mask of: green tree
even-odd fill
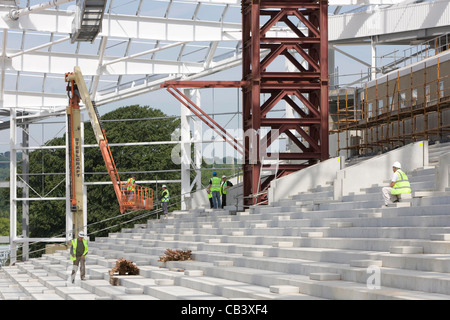
[[[167,117],[162,111],[146,106],[133,105],[117,109],[103,116],[101,120],[134,119],[126,121],[104,121],[103,124],[109,143],[143,142],[154,141],[169,141],[171,134],[179,125],[179,120]],[[121,179],[125,181],[134,172],[138,180],[171,180],[180,179],[179,166],[173,163],[170,156],[173,145],[167,144],[160,145],[111,147],[111,151]],[[55,149],[37,150],[30,153],[30,187],[40,195],[46,195],[54,197],[65,197],[65,165],[65,149]],[[104,221],[109,218],[120,216],[119,205],[113,187],[109,184],[87,186],[88,218],[88,233],[93,233],[97,236],[104,236],[111,232],[119,231],[123,227],[122,223],[129,220],[132,215]],[[30,205],[30,237],[43,237],[60,236],[65,233],[65,218],[66,210],[64,201],[32,201]],[[85,181],[111,181],[99,148],[85,148]],[[90,122],[85,122],[85,144],[97,144]],[[180,194],[180,185],[176,183],[168,185],[172,195]],[[65,145],[65,137],[51,140],[46,145]],[[148,184],[155,192],[154,198],[157,199],[157,193],[161,191],[161,184]],[[159,173],[151,172],[159,170],[175,170],[175,172]],[[145,223],[148,217],[132,223]],[[99,231],[118,224],[115,228]]]
[[[102,122],[109,143],[145,142],[154,141],[170,141],[171,134],[181,124],[178,119],[169,118],[162,111],[146,106],[134,105],[120,108],[102,116]],[[173,145],[167,144],[156,144],[158,145],[110,147],[121,181],[125,181],[134,173],[136,180],[150,180],[163,179],[167,180],[180,179],[180,172],[155,173],[151,171],[179,169],[179,165],[173,163],[170,156]],[[105,235],[109,232],[115,232],[121,229],[123,225],[101,232],[97,231],[130,220],[129,216],[100,223],[98,222],[119,214],[119,206],[112,185],[95,185],[88,187],[88,224],[95,224],[88,228],[88,233],[97,232],[96,236]],[[86,181],[110,181],[100,150],[96,148],[88,148],[85,153],[85,172],[95,173],[86,177]],[[85,144],[92,144],[96,143],[90,123],[85,123]],[[161,189],[161,185],[148,184],[154,191],[154,202],[156,207],[157,194]],[[180,194],[180,184],[168,185],[173,195]],[[145,223],[148,218],[132,222],[135,223]],[[111,122],[106,120],[129,119],[119,122],[115,121]]]
[[[65,149],[57,148],[53,149],[43,149],[30,152],[29,157],[29,175],[30,197],[38,198],[41,197],[65,197]],[[64,237],[65,233],[65,201],[57,200],[47,201],[29,201],[29,236],[33,238],[39,238]],[[30,246],[31,257],[39,256],[43,252],[39,251],[45,246],[45,243],[38,243]],[[65,144],[65,138],[54,138],[46,143],[47,146],[60,146]],[[22,206],[18,204],[18,222],[22,221]],[[21,197],[21,191],[18,189],[18,196]],[[21,172],[21,166],[17,171]],[[17,233],[22,234],[21,229]]]
[[[0,217],[0,236],[9,236],[10,232],[9,227],[10,229],[9,216],[8,218],[2,217]]]

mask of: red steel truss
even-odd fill
[[[260,170],[265,164],[261,162],[262,157],[252,164],[249,158],[244,159],[244,196],[257,194],[265,190],[271,180],[293,172],[328,158],[328,68],[327,1],[319,0],[302,1],[294,0],[277,1],[257,0],[242,0],[243,42],[243,79],[251,84],[243,89],[243,120],[244,132],[251,130],[258,132],[264,127],[280,134],[285,133],[301,152],[278,153],[279,164],[276,172],[261,184]],[[298,118],[267,118],[268,113],[282,99],[298,113]],[[290,61],[297,70],[293,72],[283,71],[269,71],[275,60],[281,56]],[[278,35],[275,26],[286,26],[293,32],[287,37],[283,34]],[[243,205],[249,205],[259,202],[261,198],[247,198]],[[268,148],[272,140],[269,132],[264,148]],[[269,50],[268,55],[261,59],[261,50]],[[297,55],[306,60],[306,66],[300,62]],[[258,150],[258,154],[266,155],[265,150]],[[270,96],[262,102],[262,94]],[[246,146],[249,141],[245,141]]]
[[[299,170],[328,158],[328,23],[327,18],[328,4],[326,0],[281,0],[277,1],[259,0],[242,0],[243,50],[242,81],[171,81],[162,85],[174,94],[169,88],[182,87],[206,88],[211,87],[241,87],[243,92],[244,161],[243,167],[244,177],[244,207],[261,202],[265,199],[264,193],[267,189],[271,180]],[[298,147],[298,152],[282,153],[267,152],[272,143],[283,133]],[[280,102],[287,103],[298,115],[293,118],[276,118],[269,116],[269,112]],[[289,60],[297,71],[271,71],[280,67],[276,62],[279,57]],[[270,167],[273,172],[262,180],[261,173]],[[266,158],[277,159],[277,164],[264,162]],[[289,28],[290,32],[278,31],[280,26]]]

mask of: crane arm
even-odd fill
[[[82,74],[80,68],[76,66],[73,73],[67,73],[65,77],[66,82],[72,83],[72,90],[75,96],[76,95],[82,100],[86,107],[96,140],[100,148],[106,167],[111,179],[120,207],[122,214],[125,210],[123,203],[120,179],[111,153],[107,141],[104,130],[102,128],[94,105],[91,99]],[[77,97],[72,96],[71,99],[77,99]]]
[[[106,137],[105,131],[102,127],[94,102],[91,100],[89,92],[87,88],[80,68],[75,65],[73,73],[66,73],[65,77],[65,81],[69,83],[67,90],[71,90],[70,107],[76,106],[78,109],[80,98],[86,107],[96,140],[100,148],[106,167],[111,179],[120,207],[121,214],[128,210],[148,210],[153,209],[153,189],[134,185],[134,193],[130,196],[127,191],[125,185],[120,180],[119,175],[112,156]],[[72,123],[71,129],[72,131],[74,126]],[[76,198],[72,198],[73,202],[75,202]]]

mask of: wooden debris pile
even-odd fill
[[[132,261],[122,258],[116,261],[116,265],[109,271],[110,279],[110,284],[114,285],[118,285],[118,280],[120,280],[114,276],[117,275],[139,275],[139,268]]]
[[[192,251],[190,250],[185,250],[187,251],[182,250],[178,250],[166,249],[164,255],[161,255],[159,260],[157,261],[165,263],[168,261],[182,261],[191,260],[191,255]]]

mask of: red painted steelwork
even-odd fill
[[[177,87],[203,88],[216,87],[228,88],[241,86],[243,94],[243,119],[244,141],[244,160],[243,169],[244,175],[243,190],[245,207],[263,201],[265,197],[259,193],[268,187],[271,180],[299,170],[328,158],[328,22],[328,4],[326,0],[284,0],[279,1],[257,0],[242,0],[242,43],[243,49],[242,72],[242,81],[168,81],[162,86],[176,96],[173,89]],[[285,153],[270,153],[270,157],[280,160],[276,166],[276,171],[271,174],[261,183],[261,172],[271,166],[263,161],[263,156],[267,156],[270,145],[283,133],[298,147],[299,152]],[[294,118],[278,118],[268,117],[270,111],[280,102],[286,102],[298,116]],[[289,61],[297,70],[292,72],[268,71],[269,68],[277,67],[275,62],[281,57]],[[201,116],[202,120],[217,131],[229,142],[233,143],[233,139],[226,138],[226,131],[217,124],[209,122],[207,117]],[[280,37],[275,29],[278,25],[289,28],[290,34],[282,32]],[[187,107],[198,112],[191,101],[187,103],[177,98]],[[266,50],[270,52],[261,60],[260,50]],[[262,129],[270,132],[262,138]],[[256,133],[256,140],[251,134]]]
[[[299,148],[300,152],[280,153],[276,156],[280,161],[277,172],[269,176],[269,180],[292,172],[328,158],[328,46],[327,21],[328,3],[322,0],[295,1],[242,0],[243,42],[243,79],[250,82],[250,86],[244,89],[244,103],[243,112],[244,130],[253,130],[260,133],[262,128],[273,131],[278,130],[276,135],[286,134],[295,145]],[[264,190],[260,187],[261,159],[256,163],[249,163],[247,158],[244,167],[244,196],[253,195]],[[298,118],[278,118],[268,117],[269,112],[281,101],[285,101],[298,114]],[[297,70],[293,72],[269,72],[268,70],[280,56],[286,58]],[[261,140],[266,142],[253,147],[258,148],[262,146],[267,150],[258,150],[258,154],[265,154],[270,145],[277,137],[268,134]],[[276,26],[288,27],[293,35],[277,37],[277,32],[272,30]],[[244,205],[249,205],[262,201],[263,197],[246,197]],[[262,60],[260,54],[263,49],[270,51]],[[262,95],[270,95],[262,102]],[[264,185],[269,185],[266,179]],[[303,59],[303,63],[297,57]]]
[[[168,84],[167,91],[170,93],[185,106],[205,123],[218,134],[235,149],[243,155],[245,147],[234,137],[230,134],[214,120],[207,114],[190,99],[180,91],[173,85]],[[188,86],[190,84],[183,84]],[[179,85],[184,85],[182,84],[176,84]]]

